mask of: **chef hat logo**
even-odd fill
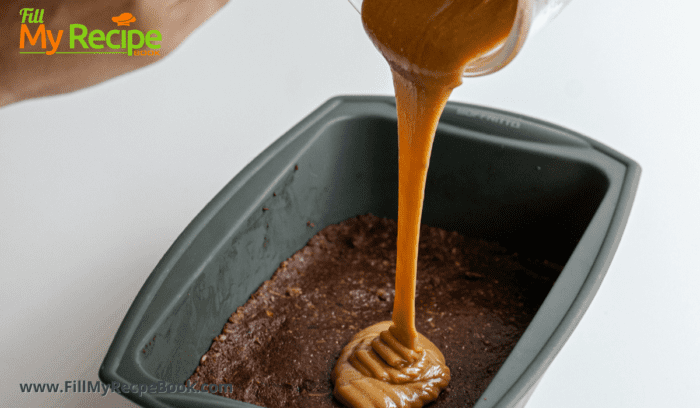
[[[130,24],[131,23],[136,21],[135,17],[130,13],[127,12],[115,17],[112,17],[112,21],[116,23],[117,23],[118,26],[129,26]]]

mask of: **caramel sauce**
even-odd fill
[[[336,386],[334,394],[344,405],[352,407],[420,407],[437,398],[440,392],[450,381],[449,371],[446,367],[444,356],[436,346],[421,334],[417,333],[414,343],[415,349],[408,348],[398,341],[391,333],[390,327],[393,322],[386,321],[371,326],[358,333],[342,351],[333,373],[336,380]]]
[[[345,405],[356,408],[420,407],[436,398],[450,381],[450,372],[441,353],[432,342],[417,332],[415,326],[415,297],[419,232],[426,179],[432,145],[439,118],[452,90],[461,84],[463,71],[467,63],[493,50],[505,41],[515,21],[517,0],[364,0],[362,7],[362,18],[365,30],[391,66],[397,105],[399,141],[399,200],[395,296],[392,321],[379,323],[361,331],[344,348],[333,372],[334,396]]]

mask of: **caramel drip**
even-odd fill
[[[415,327],[415,294],[420,225],[426,179],[433,140],[439,117],[452,89],[445,87],[421,86],[394,71],[393,76],[397,102],[399,138],[399,163],[398,224],[396,274],[396,293],[392,319],[394,324],[390,330],[406,347],[415,348],[414,342],[417,335]]]
[[[362,10],[363,24],[371,39],[390,64],[396,96],[399,140],[399,194],[396,281],[396,290],[392,321],[377,324],[359,332],[344,349],[333,372],[334,394],[343,404],[356,408],[420,407],[436,398],[449,381],[450,373],[443,356],[433,343],[415,330],[415,299],[419,232],[426,180],[432,145],[439,118],[452,90],[460,84],[464,66],[470,61],[492,50],[505,41],[515,20],[517,0],[364,0]]]
[[[418,408],[435,399],[450,380],[450,372],[441,353],[433,343],[415,330],[415,297],[419,232],[426,179],[432,144],[439,117],[452,89],[446,86],[422,86],[393,71],[394,85],[396,90],[399,131],[399,211],[397,240],[396,287],[392,322],[383,322],[361,331],[343,350],[333,373],[334,395],[347,406],[358,408]]]

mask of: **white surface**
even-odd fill
[[[392,94],[388,69],[361,29],[359,16],[345,0],[234,1],[202,26],[173,54],[158,64],[73,94],[28,101],[0,109],[0,362],[0,405],[16,407],[127,407],[133,404],[116,394],[106,397],[84,394],[20,394],[19,382],[62,382],[74,379],[96,380],[98,368],[117,328],[140,287],[171,243],[206,203],[257,154],[325,100],[337,94]],[[605,280],[585,317],[547,372],[527,407],[687,407],[699,404],[700,328],[700,265],[698,259],[700,216],[700,134],[696,126],[700,109],[699,4],[694,2],[576,0],[528,43],[510,67],[492,76],[466,80],[450,99],[486,105],[537,117],[584,133],[637,160],[643,167],[642,179],[625,235]]]

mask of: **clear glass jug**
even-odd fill
[[[464,77],[470,77],[481,76],[495,72],[506,66],[518,53],[522,47],[527,37],[533,34],[544,26],[555,17],[572,0],[519,0],[514,24],[506,41],[489,52],[471,61],[465,68]],[[361,10],[362,0],[348,0],[359,13]]]

